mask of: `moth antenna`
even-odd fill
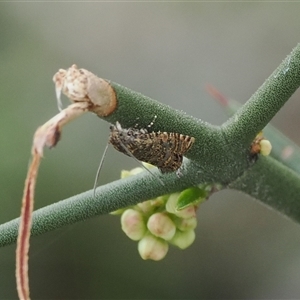
[[[107,143],[102,156],[100,162],[99,166],[97,170],[94,184],[93,189],[93,196],[95,199],[95,194],[98,181],[100,173],[100,172],[102,168],[104,160],[109,144],[110,143]]]
[[[119,141],[121,146],[122,146],[122,147],[130,157],[131,157],[146,170],[153,176],[160,181],[160,182],[164,187],[164,184],[162,180],[157,176],[153,173],[138,160],[127,148],[121,141]]]

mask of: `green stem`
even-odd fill
[[[300,176],[300,147],[297,145],[278,130],[270,125],[268,125],[264,130],[264,134],[266,138],[270,140],[272,144],[272,149],[271,156],[286,166],[293,170]]]
[[[154,169],[150,171],[163,180],[164,186],[153,176],[146,171],[134,176],[115,181],[103,186],[97,188],[95,198],[92,190],[82,193],[37,210],[33,214],[33,223],[31,232],[32,236],[39,235],[55,229],[81,221],[86,220],[92,217],[108,213],[124,207],[130,206],[149,199],[155,198],[162,195],[180,191],[192,185],[196,185],[199,181],[203,183],[208,180],[203,174],[199,172],[199,168],[187,160],[185,160],[182,175],[179,179],[176,174],[172,173],[162,176],[161,173]],[[19,218],[0,225],[0,246],[8,245],[15,242],[18,234]]]
[[[250,143],[254,138],[258,132],[262,130],[270,121],[300,85],[300,43],[293,50],[257,91],[253,95],[223,126],[225,135],[226,135],[228,140],[239,142],[245,145]]]
[[[114,113],[103,119],[114,124],[118,121],[124,128],[133,127],[136,123],[138,128],[146,128],[153,120],[155,116],[157,116],[152,127],[151,125],[151,130],[156,131],[174,132],[195,137],[195,143],[186,155],[188,158],[196,160],[200,162],[207,159],[207,148],[220,147],[221,137],[219,128],[188,115],[181,111],[176,110],[159,102],[127,88],[116,83],[111,83],[116,93],[118,102],[118,106]]]
[[[298,222],[300,222],[300,177],[293,171],[271,157],[261,157],[257,163],[242,176],[238,179],[230,184],[229,188],[235,189],[243,192],[251,196],[266,205],[280,212]]]
[[[289,168],[293,170],[300,176],[300,147],[291,140],[285,135],[269,123],[263,130],[263,134],[266,139],[270,140],[272,146],[272,150],[270,156],[276,159]],[[243,105],[231,99],[228,99],[223,95],[211,86],[210,90],[213,95],[219,102],[226,111],[229,116],[231,116]]]

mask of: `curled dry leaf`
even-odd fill
[[[60,112],[36,130],[33,141],[32,152],[32,161],[29,167],[25,183],[23,195],[16,255],[16,274],[17,288],[19,299],[26,300],[30,299],[28,271],[28,257],[30,232],[32,221],[32,214],[34,203],[34,193],[38,170],[44,147],[53,148],[58,142],[61,135],[62,127],[74,119],[89,111],[95,113],[100,116],[106,116],[112,113],[116,109],[117,103],[116,96],[114,91],[108,82],[96,76],[90,72],[84,69],[78,69],[76,65],[72,65],[68,70],[61,69],[54,75],[53,80],[55,84],[57,100]],[[74,103],[63,109],[60,101],[61,91]]]

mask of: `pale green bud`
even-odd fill
[[[160,196],[154,199],[150,200],[151,201],[151,205],[155,207],[157,207],[164,206],[169,196],[167,195],[162,195],[164,196]]]
[[[145,167],[149,169],[149,168],[153,168],[156,167],[151,164],[144,162],[141,163],[145,166]]]
[[[159,196],[157,198],[145,201],[134,206],[137,210],[141,210],[144,214],[150,214],[158,207],[162,207],[165,205],[166,197],[167,196]]]
[[[270,153],[272,149],[272,145],[269,140],[264,139],[262,140],[261,140],[259,144],[260,144],[261,149],[260,150],[260,154],[264,156],[268,156]]]
[[[174,221],[175,224],[178,229],[182,231],[186,231],[188,230],[195,229],[197,225],[197,218],[195,217],[191,217],[193,218],[176,218]]]
[[[139,240],[145,235],[146,231],[146,226],[141,213],[140,212],[133,209],[129,209],[125,210],[121,217],[121,223],[122,229],[129,238],[136,241]]]
[[[123,213],[126,209],[127,208],[121,208],[123,209],[119,209],[110,213],[112,215],[118,215]]]
[[[177,230],[173,239],[169,241],[169,242],[178,247],[181,249],[185,249],[191,245],[194,242],[195,238],[195,234],[194,230],[190,230],[182,232],[178,230]]]
[[[175,225],[171,219],[164,213],[156,213],[152,215],[151,216],[147,223],[147,227],[152,234],[165,240],[169,240],[172,239],[176,231],[176,229]]]
[[[170,195],[166,203],[166,211],[170,213],[174,214],[178,211],[176,210],[178,198],[180,194],[178,193],[174,193]]]
[[[135,168],[130,171],[130,175],[132,176],[140,173],[144,171],[145,170],[141,167],[137,167]]]
[[[122,170],[121,172],[121,176],[122,180],[124,178],[126,178],[130,176],[130,171],[126,170]]]
[[[150,234],[148,234],[141,239],[138,244],[138,250],[141,257],[145,260],[150,259],[156,261],[158,261],[162,259],[166,256],[169,247],[167,242]]]
[[[147,200],[149,201],[145,201],[141,203],[138,203],[135,207],[140,210],[145,214],[146,213],[151,213],[149,212],[153,211],[153,207],[151,201],[152,200]]]
[[[121,173],[121,177],[122,179],[127,177],[135,175],[142,172],[143,170],[144,169],[140,167],[136,167],[138,168],[135,168],[129,171],[127,170],[122,170]]]
[[[190,205],[192,206],[189,206],[181,210],[177,211],[174,213],[177,217],[184,218],[191,218],[196,217],[196,207],[194,205]]]

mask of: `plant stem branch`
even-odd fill
[[[241,191],[251,196],[266,205],[280,212],[298,222],[300,222],[300,177],[293,171],[271,157],[261,157],[252,168],[248,170],[239,178],[235,181],[229,184],[229,188]]]
[[[300,43],[293,50],[257,91],[253,95],[227,122],[223,124],[224,133],[227,137],[228,140],[239,142],[245,145],[249,144],[253,140],[257,133],[263,129],[270,121],[296,90],[300,85]]]
[[[33,213],[31,235],[36,236],[58,228],[91,218],[98,215],[105,214],[116,210],[125,207],[166,194],[180,191],[186,188],[199,183],[204,183],[208,179],[198,170],[200,169],[186,159],[184,165],[184,169],[182,170],[183,176],[178,178],[176,174],[172,173],[162,176],[158,170],[152,169],[150,171],[163,180],[165,185],[163,187],[161,182],[145,171],[137,175],[115,181],[97,188],[95,198],[93,190],[88,191],[74,196],[37,210]],[[17,238],[20,218],[18,218],[0,225],[0,247],[14,243]]]

